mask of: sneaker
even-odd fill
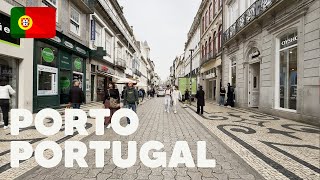
[[[3,130],[4,129],[8,129],[9,128],[9,124],[8,126],[4,126]]]
[[[111,128],[111,122],[107,127],[107,129]]]
[[[167,110],[164,111],[167,112]]]
[[[177,112],[178,111],[174,111],[175,115]]]

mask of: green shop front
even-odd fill
[[[34,51],[34,73],[33,102],[33,111],[36,112],[44,108],[58,108],[63,107],[68,103],[69,91],[72,86],[74,80],[80,81],[80,87],[85,91],[86,83],[86,60],[89,56],[89,50],[88,48],[58,32],[55,38],[47,39],[35,40]]]

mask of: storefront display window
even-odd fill
[[[37,92],[38,96],[55,95],[59,94],[58,93],[57,78],[58,73],[58,69],[57,68],[39,65],[38,66],[38,88]]]
[[[279,92],[280,96],[279,97],[279,107],[282,108],[296,110],[297,98],[297,75],[298,77],[297,70],[297,43],[298,39],[297,36],[297,32],[293,32],[295,33],[290,33],[285,35],[280,38],[280,48],[279,52],[280,56],[279,63],[279,83],[280,87]]]
[[[236,87],[236,61],[234,58],[231,62],[231,85],[234,87]]]
[[[10,104],[12,108],[17,108],[18,88],[18,80],[17,82],[18,74],[18,68],[17,61],[13,59],[2,57],[0,55],[0,77],[6,77],[7,81],[8,79],[8,83],[16,92],[16,94],[11,97]]]

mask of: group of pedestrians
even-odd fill
[[[165,112],[170,113],[170,109],[171,105],[175,114],[177,113],[177,107],[179,100],[182,100],[182,95],[177,86],[173,86],[171,89],[169,85],[167,85],[167,87],[165,91]]]

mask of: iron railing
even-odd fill
[[[206,54],[206,55],[201,58],[201,65],[215,58],[217,54],[216,51],[212,51]]]
[[[238,18],[234,24],[233,24],[224,32],[223,37],[223,41],[226,42],[232,38],[241,30],[245,27],[251,22],[273,6],[277,0],[257,0]]]
[[[122,68],[126,68],[126,61],[120,58],[117,58],[116,65],[117,66]]]

